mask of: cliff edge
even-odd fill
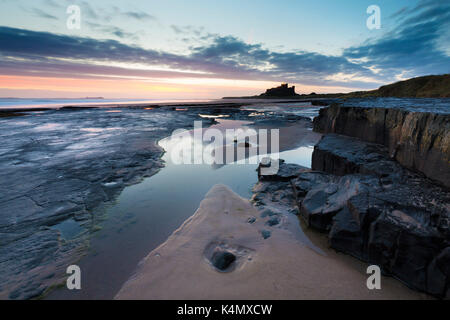
[[[420,172],[444,186],[450,189],[450,115],[419,112],[397,109],[348,107],[337,105],[333,105],[327,108],[321,109],[319,116],[314,119],[314,130],[323,133],[335,133],[358,138],[365,141],[380,144],[386,146],[391,157],[407,168]]]

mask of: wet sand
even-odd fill
[[[241,196],[248,199],[252,196],[251,188],[257,181],[256,164],[233,164],[217,166],[205,164],[201,165],[174,165],[170,156],[174,147],[170,143],[170,137],[160,141],[160,145],[166,152],[162,160],[166,163],[160,172],[136,185],[125,188],[113,206],[106,210],[107,220],[101,223],[101,228],[90,241],[89,253],[77,263],[84,270],[82,291],[70,291],[63,287],[53,291],[45,298],[50,299],[111,299],[134,272],[137,265],[149,252],[165,241],[187,219],[196,211],[200,203],[212,186],[218,183],[225,184]],[[284,123],[285,127],[280,127],[280,141],[282,150],[291,150],[280,153],[284,157],[290,156],[301,165],[310,166],[312,146],[321,135],[308,131],[308,122],[299,121],[288,124]],[[249,121],[219,119],[212,127],[223,131],[230,128],[248,128]],[[301,149],[297,149],[295,144],[290,145],[283,139],[294,134],[300,142]],[[302,140],[302,135],[309,132],[312,137]],[[189,148],[190,142],[183,146]]]
[[[282,228],[271,228],[271,236],[265,240],[260,231],[268,229],[260,215],[248,200],[241,198],[224,185],[216,185],[208,193],[195,214],[191,217],[160,246],[154,250],[141,262],[135,275],[127,281],[116,296],[116,299],[318,299],[421,299],[423,295],[408,289],[399,283],[383,277],[381,290],[368,290],[366,286],[367,275],[359,270],[348,267],[348,263],[332,256],[325,256],[314,251],[294,238],[291,232]],[[225,250],[235,255],[236,259],[227,272],[220,272],[210,263],[213,252],[218,250]],[[253,223],[247,222],[253,217],[257,220]]]

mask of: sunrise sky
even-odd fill
[[[106,98],[181,99],[209,98],[259,94],[266,88],[285,82],[297,85],[297,93],[324,92],[345,92],[377,88],[381,85],[415,76],[450,73],[450,1],[389,0],[295,1],[280,0],[276,1],[194,0],[141,1],[135,0],[120,1],[102,0],[87,1],[65,0],[0,0],[0,97],[68,97],[102,96]],[[376,4],[381,8],[381,28],[369,30],[366,25],[368,6]],[[81,8],[81,29],[67,28],[67,7],[74,4]]]

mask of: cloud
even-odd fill
[[[147,20],[155,20],[157,19],[153,16],[143,12],[129,11],[128,12],[124,12],[123,15],[138,20],[142,21]]]
[[[371,71],[357,64],[349,62],[346,58],[302,51],[292,52],[276,52],[266,49],[260,44],[248,44],[237,38],[230,36],[224,37],[216,37],[210,45],[192,48],[193,52],[191,56],[204,61],[211,62],[248,72],[256,72],[263,75],[278,79],[288,79],[291,81],[301,81],[310,83],[316,79],[323,79],[329,75],[341,72],[354,73],[358,74],[362,76],[371,74]]]
[[[171,25],[170,28],[177,34],[182,34],[187,35],[187,34],[191,35],[200,36],[205,33],[205,28],[203,27],[198,27],[190,25],[180,26],[175,25]]]
[[[156,21],[157,19],[156,17],[146,12],[132,10],[128,11],[124,11],[116,6],[109,6],[105,8],[98,8],[94,9],[88,2],[84,1],[81,4],[81,9],[86,11],[89,19],[92,19],[110,22],[114,18],[121,19],[125,18],[126,19],[131,19],[141,21]]]
[[[87,17],[91,19],[99,19],[100,17],[97,13],[95,9],[86,1],[82,1],[84,2],[81,2],[81,8],[83,16],[85,13]]]
[[[178,54],[132,46],[112,39],[102,40],[4,27],[0,27],[0,74],[32,74],[49,76],[62,75],[78,77],[132,77],[144,79],[158,77],[194,77],[251,80],[286,81],[308,85],[339,86],[353,88],[369,89],[397,79],[399,75],[412,76],[448,73],[450,69],[449,53],[444,50],[448,47],[449,36],[450,4],[438,4],[432,1],[422,1],[414,8],[399,10],[393,17],[397,23],[396,28],[387,32],[381,37],[344,49],[341,55],[328,55],[300,50],[284,52],[266,48],[263,44],[251,44],[233,36],[223,36],[207,33],[204,29],[191,26],[171,26],[172,30],[192,45],[186,53]],[[133,34],[114,26],[105,26],[92,22],[87,22],[91,27],[122,39],[132,39]],[[129,18],[138,19],[153,19],[143,14]]]
[[[44,4],[45,3],[48,6],[55,8],[61,8],[62,6],[54,0],[45,0]]]
[[[390,80],[397,74],[406,71],[409,77],[425,74],[438,73],[448,73],[450,69],[450,56],[442,49],[450,47],[447,38],[450,28],[450,3],[438,1],[422,1],[415,7],[398,11],[394,16],[399,23],[395,29],[378,39],[367,42],[361,45],[348,48],[344,50],[343,57],[350,59],[364,59],[364,65],[383,70],[380,75]]]
[[[99,31],[103,33],[115,36],[122,39],[133,40],[137,40],[137,34],[135,33],[128,32],[123,29],[116,26],[104,25],[99,24],[94,22],[86,21],[85,24],[91,28],[93,30]]]
[[[181,34],[185,32],[184,31],[181,27],[174,25],[172,25],[170,26],[173,31],[177,34]]]
[[[54,20],[58,20],[58,18],[57,17],[50,14],[42,10],[37,8],[33,8],[32,10],[33,14],[37,16],[42,18]]]
[[[57,59],[64,59],[67,65],[71,64],[70,60],[83,61],[96,61],[104,63],[111,63],[116,62],[151,66],[156,65],[178,70],[184,70],[188,73],[201,72],[219,77],[242,79],[261,79],[282,81],[286,77],[299,80],[306,80],[315,76],[326,75],[353,66],[347,60],[310,53],[275,53],[263,48],[260,44],[248,44],[234,37],[216,37],[212,43],[201,47],[197,47],[188,55],[179,55],[127,45],[115,40],[100,40],[47,33],[4,27],[0,27],[0,52],[5,60],[17,65],[17,59],[37,65]],[[353,69],[364,72],[364,69],[354,64]],[[327,71],[327,67],[332,68],[331,72]]]

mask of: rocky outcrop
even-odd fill
[[[99,207],[115,198],[126,187],[156,173],[163,166],[162,149],[156,142],[169,135],[173,130],[190,126],[198,117],[198,111],[178,113],[167,110],[153,110],[150,115],[146,109],[123,108],[118,112],[109,113],[107,109],[79,109],[69,108],[62,111],[45,111],[37,115],[27,115],[20,119],[0,119],[2,145],[0,155],[0,299],[29,299],[38,297],[55,285],[65,281],[67,267],[77,261],[87,250],[90,236],[94,233],[104,213]],[[63,231],[68,229],[78,231],[73,234]]]
[[[413,78],[406,80],[383,86],[376,90],[368,91],[353,92],[344,96],[349,97],[397,97],[430,98],[450,97],[450,74],[445,74],[441,75],[432,75]]]
[[[340,135],[325,135],[315,148],[313,156],[313,170],[305,170],[280,162],[281,176],[271,184],[271,194],[277,194],[279,189],[288,187],[285,177],[291,177],[290,182],[300,215],[310,227],[328,234],[329,243],[332,248],[351,255],[369,263],[378,265],[384,273],[394,276],[411,287],[441,297],[449,296],[450,271],[448,262],[450,257],[450,214],[449,209],[450,195],[446,189],[433,183],[422,175],[404,168],[390,158],[387,148],[381,145],[365,142],[359,139]],[[253,199],[259,200],[261,192],[257,188]]]
[[[307,168],[294,164],[286,164],[283,159],[276,160],[266,157],[261,160],[261,161],[257,169],[259,181],[289,181],[293,178],[297,176],[300,171],[307,169]]]
[[[380,145],[364,142],[355,138],[331,134],[325,136],[315,148],[313,159],[313,169],[322,170],[332,175],[327,182],[316,185],[306,195],[301,205],[303,214],[324,216],[329,223],[325,226],[329,234],[330,245],[334,248],[380,266],[384,272],[391,274],[413,287],[436,295],[446,296],[450,277],[449,269],[444,265],[448,258],[450,239],[450,213],[449,209],[450,195],[447,190],[436,185],[421,175],[406,169],[388,157],[387,149]],[[311,196],[320,192],[327,195],[313,211],[309,210]],[[306,192],[302,176],[295,184],[302,194]],[[332,220],[328,217],[334,212]],[[324,226],[318,226],[322,231]]]
[[[354,174],[356,173],[377,175],[381,180],[394,176],[397,180],[404,176],[407,172],[399,163],[389,158],[387,149],[380,144],[367,143],[361,140],[336,134],[328,134],[323,137],[319,144],[316,145],[312,156],[312,169],[326,172],[341,176],[348,174]]]
[[[420,172],[444,186],[450,187],[450,115],[429,113],[398,109],[374,108],[346,107],[336,104],[320,110],[320,115],[314,119],[314,130],[323,133],[335,133],[359,138],[365,141],[384,145],[387,149],[388,155],[405,167]]]

